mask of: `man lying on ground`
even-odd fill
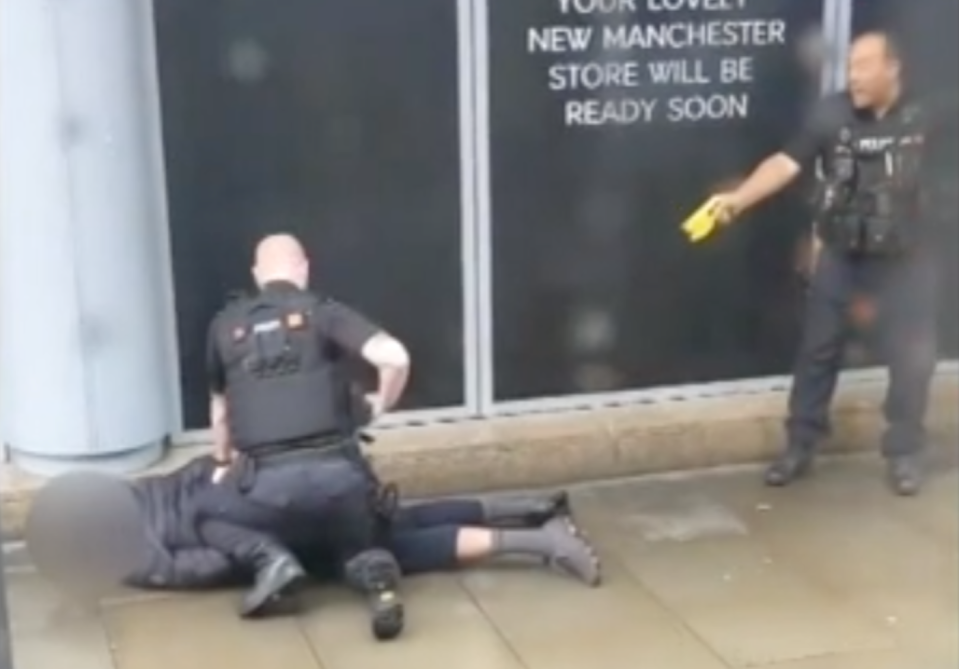
[[[52,574],[83,574],[112,563],[110,578],[130,586],[157,589],[197,589],[239,584],[253,575],[243,573],[223,554],[200,543],[191,512],[191,499],[211,483],[216,464],[212,458],[198,458],[171,473],[128,482],[100,475],[80,474],[51,481],[38,496],[29,521],[28,546],[40,570]],[[501,556],[531,556],[594,587],[600,582],[600,564],[593,550],[572,521],[565,492],[552,495],[522,497],[504,496],[479,499],[448,500],[397,506],[394,512],[383,514],[383,541],[395,555],[405,573],[411,574],[447,570]],[[307,567],[318,575],[328,575],[330,559],[320,528],[302,527],[302,540],[289,546]],[[98,497],[113,499],[109,504],[90,505],[76,502],[79,489],[95,489]],[[68,495],[61,492],[70,484],[75,490]]]

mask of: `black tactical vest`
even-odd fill
[[[259,449],[321,437],[333,436],[340,432],[342,421],[338,398],[342,396],[342,383],[336,362],[336,347],[318,330],[315,316],[323,301],[312,293],[290,289],[264,292],[257,296],[236,301],[221,314],[217,332],[218,349],[225,367],[228,420],[234,445],[241,452],[254,453]]]
[[[879,126],[863,123],[848,123],[839,130],[831,148],[824,157],[820,201],[819,235],[829,246],[854,254],[868,256],[885,256],[898,255],[912,250],[922,238],[922,213],[920,209],[920,182],[924,135],[919,122],[919,110],[914,104],[890,112],[894,115]]]

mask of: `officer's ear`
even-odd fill
[[[888,66],[890,74],[894,79],[898,79],[901,77],[902,69],[902,64],[898,57],[890,56],[888,62]]]
[[[896,77],[900,76],[902,69],[902,62],[900,49],[896,40],[890,34],[883,34],[883,38],[885,43],[885,52],[887,64],[891,74]]]
[[[308,258],[304,255],[300,261],[296,269],[297,273],[298,284],[304,288],[309,284],[310,268],[310,263]]]

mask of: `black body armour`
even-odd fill
[[[332,436],[342,432],[338,397],[342,395],[342,383],[338,369],[336,347],[317,330],[314,315],[323,302],[309,291],[266,293],[232,303],[222,316],[217,336],[219,349],[226,371],[226,394],[232,440],[237,450],[250,454],[282,444]]]
[[[896,122],[889,135],[875,136],[868,125],[850,124],[841,128],[830,152],[825,156],[818,198],[819,219],[817,223],[818,234],[827,245],[850,254],[866,256],[894,256],[909,252],[920,242],[922,235],[922,217],[920,191],[921,171],[924,136],[920,128],[917,107],[910,105],[896,112]]]

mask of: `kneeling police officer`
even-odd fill
[[[259,242],[253,272],[259,294],[232,300],[214,319],[209,330],[208,371],[211,388],[211,421],[218,467],[213,479],[220,484],[197,502],[197,526],[204,542],[257,573],[256,584],[245,600],[240,614],[255,617],[301,582],[304,572],[288,544],[309,524],[321,523],[333,551],[341,557],[345,580],[369,596],[373,612],[373,630],[377,638],[393,638],[402,630],[403,608],[395,592],[400,572],[392,555],[376,546],[375,500],[363,469],[355,459],[355,435],[344,429],[343,398],[347,382],[342,373],[344,356],[357,354],[379,370],[379,390],[366,399],[375,418],[397,403],[409,375],[409,357],[403,345],[349,307],[307,291],[309,263],[301,244],[289,235],[273,235]]]
[[[931,382],[937,360],[937,285],[929,227],[930,213],[925,197],[923,166],[931,108],[912,99],[903,88],[899,52],[887,33],[871,32],[858,37],[851,46],[848,67],[849,89],[820,101],[804,131],[786,149],[765,160],[735,191],[714,198],[722,224],[787,186],[806,168],[818,160],[821,170],[816,233],[824,244],[811,278],[801,344],[789,404],[786,451],[766,471],[765,482],[772,486],[785,486],[809,470],[817,444],[829,433],[828,410],[836,386],[846,339],[848,311],[862,298],[875,305],[875,324],[884,359],[889,368],[889,386],[884,409],[888,425],[882,444],[891,488],[900,495],[916,495],[921,485],[920,451],[924,441],[924,421]]]

